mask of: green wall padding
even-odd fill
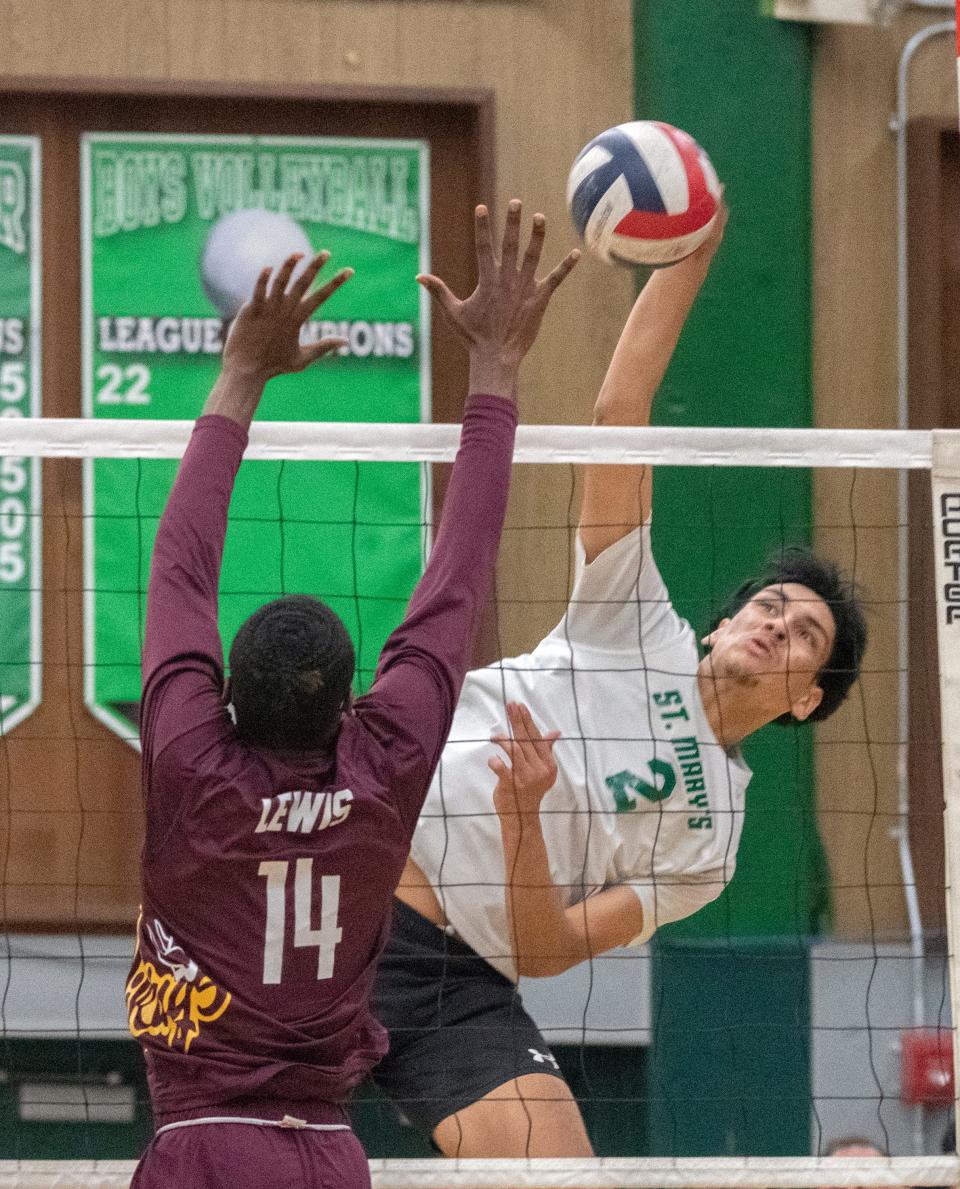
[[[638,117],[663,119],[686,129],[705,146],[725,184],[731,212],[726,238],[659,395],[653,418],[663,425],[805,426],[812,420],[810,318],[810,36],[805,26],[762,18],[754,0],[643,0],[635,5],[636,109]],[[679,611],[700,630],[726,595],[759,568],[765,556],[786,543],[806,543],[810,537],[811,485],[807,472],[718,468],[712,472],[662,469],[657,474],[654,525],[658,560]],[[803,936],[824,922],[828,891],[813,805],[811,730],[771,727],[749,741],[744,752],[754,771],[736,877],[721,900],[671,932],[684,936]]]
[[[727,947],[684,942],[659,946],[654,961],[653,1015],[655,1039],[649,1062],[649,1126],[655,1154],[684,1156],[793,1155],[809,1153],[810,1129],[809,1018],[808,962],[805,944],[771,941]]]
[[[726,187],[731,214],[726,238],[658,399],[655,421],[683,425],[805,426],[812,423],[811,361],[810,136],[811,40],[807,28],[763,17],[755,0],[637,0],[635,6],[636,116],[668,120],[692,133],[709,153]],[[659,931],[654,943],[653,1030],[648,1091],[651,1150],[662,1155],[777,1155],[809,1152],[810,1101],[807,937],[829,920],[829,884],[815,817],[811,729],[770,726],[743,748],[755,775],[747,791],[747,811],[735,878],[719,900],[694,917]],[[660,470],[655,489],[655,548],[678,611],[701,629],[718,605],[781,544],[810,541],[812,481],[805,471],[743,470]]]

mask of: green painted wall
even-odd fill
[[[670,425],[802,426],[811,424],[810,273],[810,37],[805,27],[760,16],[755,0],[641,0],[635,5],[636,107],[638,117],[664,119],[690,131],[709,152],[725,185],[731,213],[726,239],[658,398],[654,420]],[[808,542],[810,534],[811,481],[805,471],[745,470],[662,470],[657,474],[655,530],[658,559],[677,607],[698,628],[706,625],[712,610],[782,542]],[[750,741],[744,751],[754,771],[736,878],[720,902],[674,930],[685,936],[805,935],[822,914],[824,906],[823,860],[813,814],[811,730],[772,727]]]
[[[805,944],[773,940],[729,946],[692,942],[658,947],[654,960],[653,1020],[655,1040],[648,1059],[647,1120],[652,1154],[699,1156],[755,1155],[770,1156],[807,1154],[810,1148],[809,1005],[808,964]]]
[[[636,112],[639,118],[662,118],[689,130],[709,152],[726,187],[731,213],[726,240],[658,399],[655,418],[660,423],[693,425],[804,426],[812,422],[811,374],[810,127],[811,40],[807,28],[761,16],[757,0],[637,0],[635,7]],[[743,749],[755,773],[747,794],[747,813],[735,878],[723,897],[692,919],[661,930],[655,942],[652,1005],[654,1040],[647,1069],[650,1151],[677,1155],[806,1153],[809,1149],[810,1088],[807,936],[826,924],[830,905],[824,858],[815,823],[811,729],[768,727]],[[714,608],[780,544],[810,541],[811,477],[801,471],[743,470],[661,470],[655,482],[655,546],[677,609],[697,626],[705,626]]]

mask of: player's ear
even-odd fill
[[[713,647],[718,637],[724,628],[731,622],[729,617],[722,618],[712,631],[701,638],[701,644],[707,647]]]
[[[823,688],[814,680],[804,693],[795,699],[789,710],[796,720],[803,721],[813,713],[821,703],[824,693]]]

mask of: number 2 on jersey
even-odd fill
[[[313,858],[296,859],[294,882],[294,947],[316,946],[318,951],[317,980],[331,979],[334,970],[335,948],[342,938],[342,929],[338,924],[340,875],[321,876],[320,928],[311,928],[312,908]],[[281,983],[286,930],[286,892],[289,861],[262,861],[257,873],[266,879],[266,920],[263,967],[263,984]]]

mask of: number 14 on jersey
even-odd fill
[[[293,946],[299,948],[316,946],[318,950],[317,980],[325,980],[333,976],[336,945],[342,940],[342,929],[338,924],[340,875],[323,875],[320,880],[320,928],[312,928],[313,872],[313,858],[300,858],[295,861],[294,888],[294,917]],[[266,882],[266,920],[262,982],[270,986],[281,983],[286,939],[286,893],[290,861],[262,861],[257,872]]]

